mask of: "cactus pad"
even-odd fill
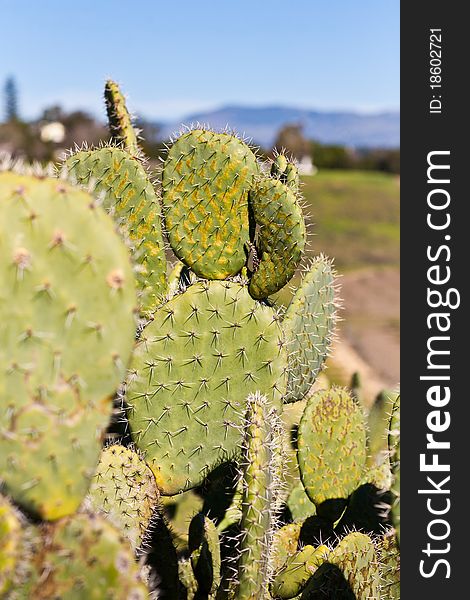
[[[259,228],[257,244],[257,249],[260,260],[259,264],[251,279],[249,289],[252,296],[258,299],[263,299],[278,291],[291,280],[300,262],[306,241],[306,234],[305,225],[301,209],[295,192],[280,181],[275,179],[264,178],[256,183],[249,196],[254,220]]]
[[[338,388],[317,391],[310,397],[299,425],[298,440],[298,459],[302,482],[309,497],[317,506],[328,500],[345,499],[354,491],[362,480],[366,457],[366,444],[364,420],[360,409],[344,389]]]
[[[3,259],[0,268],[0,476],[10,496],[27,510],[45,519],[55,519],[75,511],[84,497],[99,456],[102,433],[107,426],[112,412],[112,396],[124,376],[133,345],[136,297],[132,270],[126,247],[114,231],[113,223],[88,194],[55,179],[40,178],[5,172],[0,174],[0,254]]]
[[[108,447],[103,451],[88,494],[88,500],[93,510],[104,513],[112,523],[116,525],[131,542],[133,548],[141,545],[143,539],[159,497],[158,491],[153,473],[138,454],[132,450],[119,445],[113,445]]]
[[[330,261],[323,256],[319,256],[311,263],[302,279],[301,283],[290,303],[286,312],[282,325],[285,332],[289,355],[288,389],[285,401],[290,402],[300,400],[308,393],[321,369],[327,355],[333,334],[336,320],[335,291],[334,283],[335,275]]]
[[[300,481],[291,491],[287,501],[287,505],[295,522],[302,521],[311,516],[316,515],[316,507],[315,505],[306,494],[303,484]]]
[[[65,164],[66,170],[72,179],[87,187],[91,182],[95,186],[94,193],[101,195],[103,206],[112,216],[129,238],[133,259],[137,266],[136,273],[137,285],[143,310],[153,309],[161,296],[165,295],[167,287],[166,276],[166,262],[161,223],[161,210],[159,200],[144,168],[141,163],[119,148],[107,146],[97,149],[80,151],[68,157]]]
[[[221,559],[219,538],[215,524],[207,517],[200,513],[192,519],[189,529],[189,550],[191,553],[191,562],[194,574],[197,581],[199,591],[203,595],[215,594],[220,583],[220,577]]]
[[[166,227],[171,245],[176,255],[199,276],[210,279],[223,279],[239,272],[246,262],[245,244],[249,241],[248,192],[259,169],[255,156],[247,145],[232,135],[203,130],[193,130],[181,136],[170,149],[163,168],[163,201]]]
[[[390,426],[388,442],[390,455],[390,462],[392,473],[392,483],[391,490],[392,496],[391,517],[393,525],[395,529],[398,542],[400,542],[400,396],[398,395],[395,400],[392,411],[390,421]]]
[[[338,567],[347,581],[357,600],[380,599],[380,577],[379,564],[374,544],[368,535],[357,532],[352,532],[344,537],[332,552],[328,555],[328,562]]]
[[[54,598],[62,598],[70,600],[146,600],[150,597],[146,585],[141,581],[138,566],[135,561],[131,546],[105,518],[86,514],[79,514],[45,526],[42,531],[43,543],[34,561],[36,569],[28,597],[43,600]]]
[[[138,143],[138,135],[132,124],[132,120],[126,105],[125,99],[117,83],[109,79],[105,85],[104,95],[110,133],[114,141],[122,145],[125,150],[133,156],[138,157],[141,153]]]
[[[127,392],[130,424],[136,444],[145,454],[146,461],[155,473],[158,485],[164,494],[173,494],[198,485],[210,469],[237,452],[241,438],[240,428],[248,394],[260,389],[278,406],[285,391],[285,374],[286,360],[277,313],[271,308],[253,300],[244,285],[232,282],[204,281],[190,286],[155,312],[153,321],[144,329],[134,354]]]
[[[297,166],[292,162],[288,160],[286,156],[282,154],[278,154],[275,158],[271,166],[271,177],[278,179],[289,187],[298,192],[300,185],[299,174]]]
[[[285,564],[288,558],[297,552],[298,543],[302,525],[302,523],[289,523],[276,530],[273,536],[271,559],[273,573],[277,573]]]
[[[308,544],[301,550],[289,557],[284,567],[276,576],[271,587],[271,591],[275,598],[289,599],[299,594],[305,586],[310,578],[317,569],[321,565],[326,561],[329,554],[329,549],[323,545],[316,548]]]
[[[389,531],[381,537],[379,544],[380,568],[382,580],[382,588],[384,600],[400,600],[400,552],[395,535],[393,531]]]

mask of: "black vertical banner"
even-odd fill
[[[401,298],[402,337],[401,346],[402,375],[401,426],[402,430],[401,497],[401,598],[405,600],[417,598],[435,599],[468,597],[468,569],[465,558],[458,555],[470,530],[466,516],[469,508],[467,457],[469,453],[470,395],[462,382],[470,377],[470,324],[467,311],[468,285],[470,270],[469,194],[466,181],[470,173],[469,151],[468,80],[470,51],[467,46],[470,37],[462,3],[430,1],[401,3],[401,219],[402,243],[401,266],[402,277]]]

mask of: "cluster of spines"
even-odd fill
[[[241,519],[241,533],[239,543],[240,554],[237,568],[238,574],[236,584],[238,599],[245,600],[262,598],[266,595],[269,582],[272,576],[271,552],[273,535],[276,527],[282,488],[280,476],[282,461],[281,424],[275,408],[266,397],[258,392],[249,396],[243,426],[242,456],[240,462],[242,486]]]

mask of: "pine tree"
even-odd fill
[[[18,93],[15,78],[11,76],[6,79],[4,88],[5,106],[5,113],[6,121],[9,122],[16,121],[18,118]]]

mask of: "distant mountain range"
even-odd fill
[[[254,143],[267,148],[272,146],[279,130],[283,125],[295,123],[302,125],[304,134],[308,139],[313,139],[328,144],[338,144],[362,148],[380,147],[385,148],[398,147],[400,142],[400,116],[398,111],[369,114],[350,112],[325,112],[313,110],[307,110],[283,106],[257,107],[227,106],[213,111],[189,115],[179,122],[165,123],[160,133],[161,138],[167,138],[173,133],[179,131],[182,122],[187,125],[198,123],[208,125],[216,129],[222,129],[228,125],[231,129],[252,139]]]

